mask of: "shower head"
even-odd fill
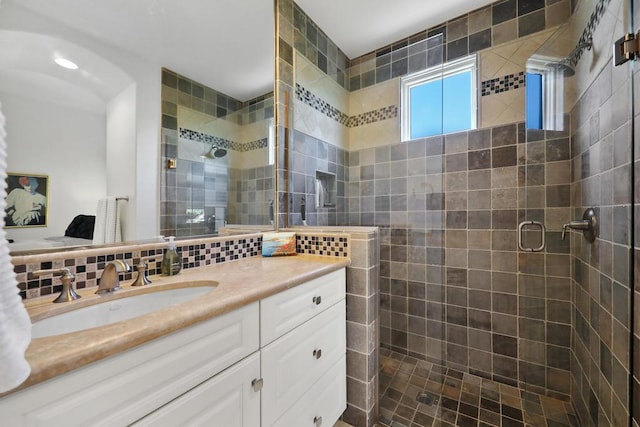
[[[226,156],[227,152],[227,150],[223,148],[219,147],[217,147],[214,151],[213,153],[214,157],[219,158]]]
[[[212,144],[208,151],[200,155],[201,158],[212,160],[223,157],[227,154],[227,150],[221,147],[216,146]]]
[[[575,70],[571,65],[566,59],[563,59],[563,60],[557,63],[549,64],[549,66],[553,68],[560,73],[562,73],[563,77],[570,77],[574,75],[575,74]]]

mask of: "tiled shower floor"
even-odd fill
[[[380,425],[395,427],[467,426],[530,427],[544,427],[579,426],[577,420],[569,403],[549,397],[543,396],[462,372],[449,369],[387,350],[381,348],[380,357]]]

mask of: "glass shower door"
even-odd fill
[[[632,121],[632,65],[614,67],[610,52],[614,34],[627,32],[630,7],[627,1],[596,2],[584,1],[579,3],[571,19],[556,31],[527,62],[527,107],[526,136],[520,168],[520,250],[518,256],[521,377],[526,377],[546,395],[570,402],[581,425],[627,425],[629,417],[629,385],[632,300],[632,268],[630,264],[633,184],[632,177],[633,142]]]

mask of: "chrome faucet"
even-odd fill
[[[120,289],[119,274],[123,272],[129,272],[131,268],[125,261],[117,259],[108,263],[105,267],[102,275],[99,281],[98,290],[94,293],[101,294],[111,293]]]
[[[598,235],[598,228],[599,224],[594,208],[589,208],[584,211],[582,220],[574,220],[563,225],[562,230],[561,240],[565,240],[567,229],[581,230],[585,238],[588,242],[593,243]]]
[[[68,302],[82,298],[74,291],[72,283],[75,279],[75,275],[70,272],[72,271],[68,268],[60,268],[58,269],[37,270],[32,272],[33,275],[38,276],[46,275],[47,274],[60,275],[60,279],[62,284],[62,289],[59,295],[53,302],[58,303]]]

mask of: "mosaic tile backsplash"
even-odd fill
[[[313,255],[319,255],[341,257],[348,257],[348,241],[347,237],[327,236],[305,235],[297,235],[296,248],[297,253],[303,253]]]
[[[121,276],[123,280],[131,280],[136,274],[134,266],[144,260],[148,261],[148,275],[160,274],[160,265],[166,243],[159,242],[140,245],[121,246],[114,248],[101,248],[36,255],[30,255],[13,257],[14,269],[16,274],[21,297],[26,299],[55,294],[61,290],[60,279],[49,276],[36,277],[31,273],[36,270],[68,267],[76,277],[75,284],[77,290],[96,286],[106,264],[116,259],[124,261],[132,267],[132,271]],[[251,257],[260,256],[262,247],[262,234],[252,234],[239,236],[184,240],[177,242],[177,249],[182,258],[182,270],[235,261]],[[319,233],[297,233],[296,238],[297,253],[324,256],[349,257],[349,236],[345,234]]]

